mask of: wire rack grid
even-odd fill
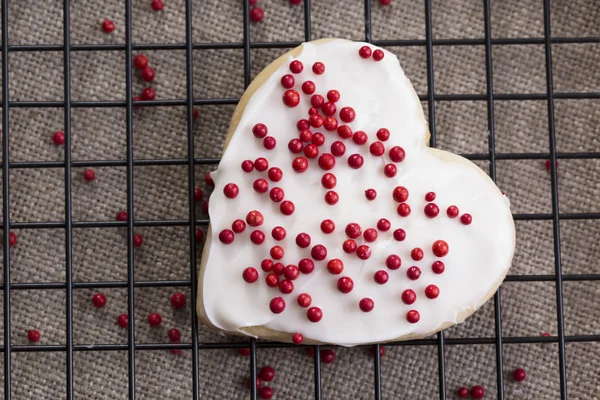
[[[196,226],[209,224],[207,219],[196,219],[194,195],[196,165],[216,165],[220,160],[209,158],[194,158],[193,105],[237,105],[238,98],[193,99],[193,72],[192,51],[198,49],[243,49],[244,83],[247,87],[251,80],[251,49],[262,48],[288,49],[301,44],[294,42],[250,42],[249,0],[243,2],[243,41],[231,43],[194,43],[192,36],[192,0],[185,0],[185,44],[132,44],[132,0],[125,0],[125,45],[101,44],[70,45],[70,0],[63,1],[64,45],[8,45],[8,0],[2,0],[2,122],[3,242],[4,347],[4,391],[6,400],[11,398],[11,352],[66,352],[66,398],[73,399],[73,353],[80,351],[128,351],[128,393],[130,400],[136,397],[135,377],[136,369],[135,359],[137,351],[179,349],[192,352],[192,391],[190,398],[197,400],[199,396],[198,359],[202,350],[250,348],[249,369],[252,382],[257,376],[257,348],[281,348],[293,346],[289,344],[251,340],[243,343],[199,343],[197,318],[194,306],[191,315],[192,343],[172,344],[136,344],[135,339],[135,306],[134,289],[141,287],[190,287],[192,300],[196,298],[197,260],[195,237]],[[554,99],[599,99],[600,92],[553,92],[552,43],[600,43],[599,37],[552,38],[549,0],[540,0],[544,17],[544,38],[492,39],[490,21],[490,0],[483,0],[484,39],[432,39],[431,0],[424,0],[425,22],[425,40],[371,40],[371,0],[364,0],[364,40],[382,46],[421,46],[426,48],[427,78],[427,93],[419,97],[427,103],[432,148],[436,146],[435,102],[478,100],[487,102],[488,153],[463,154],[471,160],[488,160],[490,177],[496,181],[496,160],[551,160],[552,213],[514,214],[514,220],[551,220],[553,228],[554,275],[508,275],[506,281],[539,282],[555,282],[557,336],[541,337],[507,337],[502,335],[500,289],[494,296],[495,336],[490,338],[445,338],[442,331],[434,338],[386,344],[393,346],[437,346],[440,400],[446,399],[445,345],[495,344],[497,383],[496,399],[504,399],[502,344],[545,343],[558,343],[560,398],[567,399],[565,343],[600,341],[600,335],[564,336],[563,281],[600,280],[600,274],[563,275],[561,269],[560,221],[567,219],[600,219],[600,213],[559,213],[556,159],[600,159],[600,152],[556,153]],[[128,217],[127,222],[73,221],[71,209],[71,167],[99,167],[104,166],[127,167],[127,207]],[[81,288],[126,288],[128,295],[128,339],[126,344],[73,344],[73,290]],[[11,345],[11,290],[53,289],[66,291],[66,345]],[[189,226],[189,280],[135,281],[134,276],[133,239],[134,227],[143,226]],[[188,165],[189,218],[181,220],[134,220],[133,167],[142,165]],[[65,231],[66,282],[24,283],[11,283],[9,233],[11,229],[40,229],[62,227]],[[9,162],[9,108],[63,107],[65,142],[64,161],[37,161]],[[127,227],[127,281],[72,282],[72,234],[74,228],[100,228],[105,227]],[[21,168],[55,168],[64,167],[64,195],[65,213],[64,222],[10,222],[9,170]],[[126,109],[127,156],[125,160],[103,160],[71,161],[71,109],[93,107],[118,107]],[[187,158],[133,160],[133,126],[132,113],[134,107],[187,106]],[[548,118],[548,153],[495,153],[494,102],[507,100],[539,100],[547,102]],[[71,51],[125,50],[126,54],[126,101],[71,101]],[[64,56],[64,101],[11,101],[9,97],[9,79],[8,62],[11,52],[37,52],[61,51]],[[132,92],[132,54],[134,50],[186,50],[186,98],[134,102]],[[526,94],[494,94],[492,46],[496,45],[543,44],[545,49],[546,92]],[[485,45],[486,94],[435,94],[433,46],[468,46]],[[380,344],[374,345],[374,369],[373,398],[381,399],[381,371]],[[314,346],[314,399],[322,399],[320,346]],[[311,0],[304,0],[304,41],[311,41]],[[257,388],[251,384],[250,395],[253,400],[257,398]]]

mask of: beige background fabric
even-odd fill
[[[505,399],[559,399],[558,347],[554,344],[504,345]],[[437,346],[417,346],[386,346],[381,368],[383,399],[438,399]],[[553,281],[531,283],[507,282],[501,288],[502,329],[505,336],[539,336],[543,331],[556,335],[556,293]],[[10,169],[11,222],[64,221],[64,169]],[[72,113],[72,160],[124,160],[126,156],[125,111],[119,108],[73,108]],[[134,167],[135,219],[187,219],[187,166]],[[126,280],[126,230],[114,228],[73,230],[73,280],[78,282]],[[548,119],[546,101],[498,101],[494,103],[497,153],[548,153]],[[11,251],[11,282],[65,282],[64,229],[16,230],[20,242]],[[42,332],[41,344],[65,344],[65,292],[61,289],[13,291],[11,295],[11,343],[27,344],[26,331],[34,327]],[[134,111],[134,158],[139,159],[185,158],[187,154],[185,107],[153,107]],[[134,251],[136,280],[190,279],[187,227],[137,228],[144,237],[144,246]],[[52,145],[52,133],[63,128],[62,108],[10,108],[10,161],[62,161],[63,148]],[[71,53],[72,100],[123,100],[125,96],[125,51],[77,51]],[[11,101],[63,100],[63,53],[55,52],[10,52],[9,57],[9,93]],[[191,399],[191,351],[175,356],[167,351],[137,351],[136,356],[136,391],[138,399]],[[485,101],[435,102],[438,147],[461,153],[487,153],[487,110]],[[74,221],[110,221],[126,204],[126,171],[124,167],[96,168],[97,180],[86,184],[80,168],[73,168],[72,200]],[[75,352],[73,370],[75,399],[127,399],[127,352]],[[544,93],[546,88],[544,45],[493,45],[494,93]],[[12,353],[12,399],[59,399],[65,397],[65,354],[60,352]],[[486,94],[485,47],[479,46],[434,46],[435,94]],[[497,160],[497,183],[510,199],[515,213],[551,213],[550,177],[542,160]],[[244,90],[242,49],[193,50],[194,98],[238,98]],[[126,331],[115,324],[117,315],[126,311],[126,289],[105,289],[108,305],[99,311],[90,304],[91,289],[73,290],[74,343],[126,343]],[[174,288],[139,288],[135,290],[137,343],[168,343],[167,330],[173,326],[182,330],[182,342],[190,343],[191,298],[184,310],[172,311],[168,300]],[[62,2],[53,0],[9,1],[9,44],[63,44]],[[373,396],[373,362],[368,348],[335,348],[336,362],[322,367],[323,399],[367,399]],[[557,151],[562,152],[600,152],[600,100],[556,100],[555,105]],[[496,398],[496,348],[492,345],[447,345],[445,349],[447,396],[454,400],[457,386],[484,385],[489,399]],[[201,350],[199,356],[200,395],[206,399],[244,399],[250,360],[231,350]],[[71,43],[124,43],[124,1],[71,1]],[[600,42],[583,44],[553,44],[555,92],[600,92]],[[598,212],[600,189],[600,161],[596,159],[562,159],[558,171],[560,213]],[[272,385],[276,399],[311,399],[313,391],[313,363],[302,349],[259,349],[258,366],[270,364],[277,370]],[[193,0],[193,42],[243,42],[242,0]],[[135,43],[185,43],[185,0],[165,0],[165,9],[158,14],[150,9],[150,0],[133,0],[133,37]],[[561,220],[562,265],[564,274],[600,273],[600,220]],[[552,221],[517,221],[517,249],[511,274],[554,274]],[[364,3],[359,0],[312,0],[312,39],[335,37],[364,39]],[[543,38],[543,0],[491,0],[491,26],[493,38]],[[432,0],[433,39],[484,38],[483,1],[474,0]],[[372,39],[425,39],[424,1],[394,0],[385,8],[372,0]],[[563,284],[566,335],[600,334],[599,281],[570,281]],[[265,12],[264,22],[250,26],[252,42],[304,41],[304,9],[285,0],[257,0]],[[569,399],[600,399],[600,343],[568,343],[566,349]],[[555,37],[600,36],[600,9],[594,0],[551,0],[552,32]],[[200,116],[194,124],[196,157],[218,157],[234,105],[198,107]],[[185,95],[185,51],[145,51],[156,72],[155,88],[158,99],[182,99]],[[494,305],[492,300],[463,324],[443,332],[447,338],[494,337]],[[396,53],[419,94],[427,94],[426,47],[388,47]],[[287,49],[251,49],[252,76]],[[200,327],[200,342],[227,342],[240,340],[211,333]],[[152,311],[162,313],[162,327],[151,330],[145,318]],[[510,376],[516,367],[526,368],[528,379],[516,384]],[[105,17],[114,20],[117,29],[107,36],[99,27]],[[197,167],[198,186],[207,190],[202,179],[207,167]],[[146,86],[136,74],[133,80],[134,94]],[[487,172],[487,161],[477,163]]]

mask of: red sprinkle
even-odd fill
[[[459,212],[458,208],[455,206],[449,206],[446,212],[448,217],[452,218],[456,218],[458,216]]]
[[[33,343],[35,343],[39,341],[41,337],[41,335],[39,331],[35,330],[29,330],[27,334],[28,340]]]
[[[416,266],[412,266],[407,270],[407,274],[408,278],[412,280],[416,280],[420,277],[421,273],[421,270]]]
[[[279,278],[277,274],[273,273],[268,275],[267,275],[265,279],[266,283],[269,287],[277,287],[279,283]]]
[[[386,266],[391,270],[396,270],[400,268],[401,266],[401,259],[399,256],[395,255],[391,255],[386,258]]]
[[[289,280],[284,280],[279,283],[279,289],[281,293],[286,294],[292,293],[294,289],[294,283]]]
[[[263,381],[269,382],[273,380],[275,375],[275,370],[270,366],[266,366],[262,368],[261,369],[258,374],[258,377]]]
[[[312,260],[308,258],[303,258],[305,259],[300,260],[298,264],[298,267],[300,271],[304,274],[308,274],[312,273],[315,267],[315,265],[313,261]]]
[[[162,320],[160,314],[156,313],[150,313],[148,316],[148,323],[153,327],[157,327],[161,324]]]
[[[183,293],[179,292],[176,292],[171,296],[170,301],[171,303],[174,308],[179,309],[184,308],[186,304],[186,297]]]
[[[457,394],[459,398],[468,398],[469,394],[469,392],[468,388],[464,387],[460,387],[457,391]]]
[[[297,154],[303,151],[303,145],[301,140],[297,139],[291,139],[289,143],[288,144],[288,148],[292,153]]]
[[[409,192],[408,189],[402,186],[398,186],[394,188],[392,195],[394,200],[400,203],[406,202],[409,196]]]
[[[385,147],[382,142],[377,141],[372,143],[369,148],[370,152],[373,156],[379,157],[383,155],[385,151]]]
[[[337,286],[339,291],[345,294],[346,294],[352,291],[354,285],[353,280],[349,277],[342,277],[338,279]]]
[[[377,270],[379,271],[375,272],[374,277],[375,282],[382,285],[386,283],[389,279],[389,277],[388,273],[384,270]]]
[[[485,393],[485,391],[483,387],[478,385],[477,386],[473,386],[470,391],[470,394],[473,399],[481,399],[484,397]]]
[[[162,0],[153,0],[151,3],[151,8],[155,11],[160,11],[164,8],[164,4]]]
[[[300,173],[305,172],[308,168],[308,161],[306,158],[302,157],[296,157],[292,163],[292,168],[296,171],[294,172]]]
[[[301,233],[297,235],[296,240],[296,244],[301,248],[306,248],[310,245],[311,241],[311,240],[310,236],[306,233]]]
[[[321,110],[324,115],[329,117],[330,116],[334,115],[336,111],[336,108],[335,103],[331,102],[327,102],[322,106]]]
[[[325,196],[325,200],[327,204],[331,205],[335,205],[339,200],[339,195],[334,191],[328,191]]]
[[[142,91],[141,95],[141,99],[147,101],[151,101],[155,99],[156,95],[154,89],[150,88],[146,88]]]
[[[294,86],[295,82],[295,78],[290,74],[285,74],[281,79],[281,85],[286,89],[290,89]]]
[[[275,138],[271,136],[268,136],[263,139],[263,147],[264,145],[265,149],[270,150],[274,149],[276,146],[276,140]]]
[[[346,151],[346,147],[343,142],[340,141],[336,141],[332,143],[331,148],[331,152],[334,156],[338,157],[342,156],[345,152]]]
[[[263,243],[265,239],[265,234],[260,230],[255,230],[251,232],[250,238],[251,242],[257,245],[259,245]]]
[[[102,28],[105,33],[110,33],[114,31],[115,27],[115,26],[114,22],[108,19],[105,19],[102,24]]]
[[[327,268],[328,272],[334,275],[338,275],[343,272],[344,266],[343,262],[339,259],[331,259],[327,264]]]
[[[256,192],[261,193],[265,193],[268,191],[269,185],[267,181],[266,180],[261,178],[254,181],[253,186],[253,188]]]
[[[322,221],[320,227],[322,232],[326,234],[330,234],[334,232],[335,228],[335,223],[331,219],[327,219]]]
[[[413,248],[411,252],[411,258],[416,261],[420,261],[424,257],[424,253],[422,249],[420,248]]]
[[[270,253],[271,258],[278,260],[282,259],[284,255],[284,251],[282,247],[278,246],[275,246],[271,248]]]
[[[425,199],[427,202],[431,202],[435,200],[436,196],[435,192],[429,192],[425,194]]]
[[[399,146],[395,146],[390,149],[389,154],[390,159],[394,162],[402,162],[405,158],[405,152],[403,148]]]
[[[255,22],[260,22],[263,20],[264,16],[264,11],[259,7],[255,7],[250,10],[250,19]]]
[[[516,368],[513,373],[513,378],[516,380],[514,381],[520,382],[524,381],[526,378],[526,372],[525,370],[521,368]]]
[[[326,247],[320,244],[316,244],[311,250],[311,257],[316,260],[320,261],[324,260],[327,256],[327,251]]]
[[[55,145],[63,145],[65,141],[65,137],[64,132],[60,131],[54,133],[52,139]]]
[[[325,101],[325,100],[322,95],[317,94],[312,96],[311,97],[311,105],[316,108],[320,108],[324,105]]]
[[[397,208],[397,212],[400,216],[405,217],[406,217],[410,214],[411,210],[409,205],[405,203],[400,203]]]
[[[357,144],[358,145],[365,145],[368,140],[368,135],[363,131],[357,131],[353,134],[352,138],[353,142]]]
[[[378,229],[383,232],[387,232],[391,227],[391,224],[387,219],[383,218],[377,221],[377,229]]]
[[[194,199],[197,203],[198,202],[202,201],[204,193],[202,189],[200,188],[195,188],[194,191]]]
[[[369,200],[371,201],[375,199],[377,195],[377,192],[373,189],[369,189],[365,191],[365,197]]]
[[[400,229],[396,229],[393,233],[394,239],[397,241],[401,241],[405,240],[406,236],[406,232],[403,229],[399,228]]]
[[[133,63],[136,69],[142,70],[146,68],[148,64],[148,61],[147,57],[141,54],[137,54],[133,59]]]
[[[340,97],[340,93],[336,90],[329,90],[327,93],[327,99],[330,101],[335,103],[335,102],[339,101]]]
[[[356,115],[356,114],[353,108],[349,107],[344,107],[340,110],[339,115],[341,120],[347,123],[351,122],[355,119]]]
[[[348,159],[348,164],[351,168],[356,169],[357,169],[361,168],[364,163],[364,158],[359,154],[352,154]]]
[[[95,172],[91,169],[85,169],[84,172],[83,176],[85,181],[91,182],[92,181],[95,179]]]
[[[312,144],[308,144],[304,149],[304,155],[309,159],[313,159],[317,157],[319,153],[318,147],[316,145]]]
[[[219,234],[219,240],[224,244],[231,244],[234,240],[234,232],[228,229],[223,229]]]
[[[383,142],[388,140],[390,136],[390,133],[388,129],[384,128],[380,128],[377,132],[376,135],[379,140]]]
[[[470,225],[472,222],[472,217],[470,214],[466,213],[460,217],[460,219],[462,224],[466,225]]]
[[[143,80],[147,82],[152,82],[155,78],[155,71],[152,67],[148,66],[142,70],[140,74]]]
[[[324,170],[331,170],[335,165],[335,158],[332,154],[328,153],[324,153],[319,157],[318,162],[319,167]]]
[[[168,332],[168,336],[172,343],[173,342],[179,342],[179,341],[181,337],[181,332],[176,328],[170,328]]]
[[[320,355],[321,361],[327,364],[332,364],[335,359],[335,353],[330,349],[324,349],[320,351]]]
[[[432,265],[432,271],[436,274],[441,274],[444,272],[445,268],[445,266],[443,262],[441,261],[435,261]]]
[[[332,189],[336,186],[337,180],[335,176],[331,173],[325,173],[321,179],[321,183],[324,188],[328,189]]]
[[[292,281],[298,278],[300,272],[299,268],[295,265],[289,264],[291,265],[286,266],[284,270],[284,277],[289,280]]]
[[[348,237],[352,239],[355,239],[361,236],[362,232],[360,225],[356,223],[350,223],[345,227],[345,232]]]
[[[405,289],[401,295],[402,301],[404,304],[409,305],[413,304],[416,300],[416,293],[411,289]]]
[[[273,261],[269,259],[263,259],[261,263],[261,269],[266,272],[268,272],[272,270],[273,266]]]
[[[296,125],[298,130],[300,131],[305,130],[310,128],[310,125],[308,120],[304,119],[300,119],[297,123]]]
[[[97,293],[92,296],[92,303],[95,307],[100,308],[104,307],[105,306],[107,301],[106,296],[102,293]]]
[[[298,333],[295,333],[292,337],[292,342],[295,344],[301,344],[303,342],[303,338],[302,334]]]
[[[273,167],[269,169],[268,174],[269,179],[274,182],[277,182],[281,180],[283,175],[282,170],[276,167]]]
[[[297,60],[290,62],[290,71],[295,74],[301,73],[303,69],[303,65],[301,61]]]
[[[312,133],[310,130],[306,129],[306,130],[301,131],[299,135],[299,139],[303,142],[311,142],[312,138]]]
[[[321,62],[315,62],[312,67],[312,70],[314,74],[320,75],[324,73],[325,71],[325,65]]]
[[[289,107],[291,108],[295,107],[299,104],[300,100],[300,96],[298,92],[294,90],[290,89],[289,88],[284,94],[282,98],[284,104]]]
[[[376,230],[372,228],[369,228],[365,230],[363,236],[366,242],[373,242],[377,240],[378,234],[377,230]]]
[[[429,218],[435,218],[439,213],[439,207],[434,203],[429,203],[425,206],[424,211],[425,215]]]
[[[352,253],[356,251],[357,247],[357,245],[355,241],[351,239],[347,239],[349,240],[344,241],[342,247],[344,252],[348,253]]]
[[[449,250],[449,246],[448,246],[447,242],[446,242],[442,240],[437,240],[433,243],[432,248],[432,250],[434,254],[438,257],[443,257],[448,254]]]
[[[302,89],[303,93],[308,94],[312,94],[314,93],[316,89],[316,85],[311,81],[305,81],[302,85]]]
[[[337,131],[338,135],[342,138],[347,139],[351,137],[352,137],[353,134],[351,129],[349,126],[345,125],[340,125],[342,126],[338,126]]]
[[[359,56],[364,59],[366,59],[370,58],[372,54],[372,50],[367,46],[362,46],[359,50]]]
[[[272,229],[272,236],[276,241],[280,241],[284,239],[286,236],[286,231],[283,227],[279,226],[277,226]]]
[[[430,299],[434,299],[438,297],[439,295],[440,290],[439,289],[436,285],[428,285],[425,289],[425,293],[426,297]]]
[[[411,310],[407,312],[406,317],[406,318],[408,322],[413,324],[418,322],[420,319],[420,315],[418,311],[416,310]]]
[[[309,307],[312,302],[312,299],[310,295],[306,293],[301,293],[303,294],[298,295],[297,300],[298,305],[303,308],[305,308]]]
[[[257,138],[263,138],[268,134],[268,130],[267,126],[261,123],[256,123],[252,129],[253,135]]]
[[[120,314],[117,319],[117,322],[119,326],[123,328],[127,328],[128,326],[128,315],[126,314]]]
[[[356,253],[359,259],[365,260],[369,258],[371,255],[371,250],[369,246],[366,245],[362,245],[357,247]]]
[[[271,312],[275,314],[279,314],[284,311],[286,305],[284,299],[281,297],[276,297],[271,300],[269,305]]]
[[[263,224],[264,220],[264,216],[258,211],[254,210],[248,213],[246,217],[246,221],[249,225],[253,227],[257,227]]]
[[[232,199],[236,197],[239,193],[239,189],[237,185],[233,183],[228,183],[224,188],[223,190],[224,194],[227,198]]]
[[[284,190],[278,187],[273,187],[275,188],[272,188],[269,195],[272,201],[277,202],[281,202],[284,198],[285,195]]]
[[[374,307],[374,302],[372,299],[368,298],[362,298],[359,303],[359,307],[361,310],[362,311],[366,313],[372,311]]]
[[[308,309],[307,313],[307,317],[311,322],[315,323],[319,322],[322,318],[323,314],[321,309],[317,307],[312,307]]]
[[[386,164],[384,167],[384,174],[386,177],[391,178],[395,176],[397,172],[397,167],[393,164]]]
[[[378,49],[373,52],[373,59],[377,62],[381,61],[384,57],[384,53],[382,50]]]

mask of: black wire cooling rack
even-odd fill
[[[199,343],[197,318],[194,306],[191,315],[192,343],[176,344],[135,344],[134,287],[190,287],[192,301],[196,298],[197,262],[195,231],[197,225],[208,225],[208,220],[195,218],[195,165],[217,164],[219,159],[194,158],[193,105],[237,104],[238,98],[193,99],[192,50],[197,49],[243,49],[245,86],[251,82],[250,61],[252,48],[288,48],[301,44],[294,42],[250,42],[248,0],[243,1],[243,42],[225,43],[192,43],[192,0],[185,0],[185,43],[132,45],[132,25],[131,0],[125,0],[126,44],[70,45],[70,0],[63,1],[64,45],[8,45],[8,0],[2,0],[2,125],[3,239],[4,346],[0,348],[4,355],[4,391],[6,400],[11,398],[11,352],[66,352],[66,399],[73,400],[73,353],[79,351],[128,350],[128,393],[130,399],[135,399],[135,351],[177,349],[192,351],[192,399],[199,399],[198,357],[201,350],[250,348],[249,368],[252,382],[257,378],[256,348],[283,348],[295,345],[251,340],[245,343]],[[562,282],[567,281],[600,280],[600,274],[563,275],[561,270],[560,221],[567,219],[600,219],[600,213],[559,213],[556,160],[600,158],[599,152],[556,153],[554,99],[599,99],[600,92],[553,92],[552,43],[600,43],[600,37],[552,38],[549,0],[539,0],[544,16],[544,38],[491,39],[490,0],[483,0],[484,39],[454,39],[432,40],[431,0],[424,0],[426,39],[371,41],[371,0],[364,0],[364,40],[382,46],[422,46],[426,48],[428,94],[419,97],[428,103],[428,116],[432,146],[436,147],[435,101],[486,100],[489,136],[487,153],[463,155],[472,160],[488,160],[490,177],[496,181],[496,160],[550,159],[552,213],[514,214],[514,220],[552,220],[555,275],[508,275],[507,281],[554,282],[556,287],[557,325],[558,337],[503,337],[502,332],[500,289],[495,295],[495,336],[488,338],[445,338],[441,332],[435,338],[385,344],[400,346],[438,346],[439,399],[446,399],[446,388],[444,346],[449,345],[494,344],[496,352],[497,399],[504,399],[502,346],[506,343],[558,343],[559,358],[560,397],[567,400],[565,342],[600,341],[600,335],[564,336],[564,326]],[[127,344],[73,344],[73,290],[80,288],[127,288],[129,322]],[[33,289],[66,289],[66,345],[11,345],[11,318],[10,291]],[[10,283],[9,230],[14,229],[38,229],[43,228],[65,228],[66,283]],[[134,281],[133,231],[138,226],[189,226],[190,280]],[[133,205],[133,167],[140,165],[188,165],[188,220],[170,220],[154,221],[134,220]],[[125,166],[127,173],[127,222],[72,221],[72,167],[91,167],[95,166]],[[30,108],[35,107],[64,108],[65,161],[57,162],[9,162],[9,108]],[[127,226],[127,281],[91,282],[72,282],[72,228]],[[65,222],[10,222],[9,170],[21,168],[51,168],[64,167]],[[127,160],[95,160],[72,162],[71,157],[71,109],[93,107],[121,107],[126,109]],[[132,111],[134,106],[187,106],[187,159],[133,160]],[[547,102],[548,118],[548,153],[495,153],[494,101],[539,100]],[[71,101],[71,51],[126,50],[126,101]],[[8,60],[11,52],[34,52],[61,51],[64,56],[64,101],[10,101]],[[137,50],[186,50],[186,99],[132,101],[132,51]],[[518,94],[497,94],[493,92],[492,45],[541,44],[545,45],[546,93]],[[484,45],[486,66],[486,95],[457,94],[435,95],[433,46],[466,46]],[[380,344],[374,346],[374,372],[373,393],[374,399],[381,399]],[[314,399],[321,399],[321,366],[319,346],[314,346]],[[304,0],[304,41],[311,41],[311,0]],[[251,385],[251,399],[257,399],[256,386]]]

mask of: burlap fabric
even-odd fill
[[[504,345],[505,399],[559,399],[558,347],[552,344]],[[385,399],[433,399],[438,397],[437,346],[387,346],[382,362],[382,390]],[[505,283],[501,288],[503,333],[507,336],[536,336],[546,331],[556,335],[556,286],[550,281],[537,283]],[[187,166],[134,168],[135,219],[187,219]],[[11,221],[62,221],[64,217],[63,169],[11,169]],[[75,281],[126,280],[126,235],[124,229],[74,229],[73,234],[73,273]],[[74,160],[125,159],[125,112],[116,108],[72,109],[72,154]],[[547,108],[545,101],[495,101],[496,152],[548,152]],[[65,279],[63,229],[18,230],[19,244],[12,249],[11,282],[61,282]],[[186,158],[185,107],[157,107],[134,111],[134,155],[136,159]],[[186,227],[140,228],[145,245],[135,251],[135,271],[137,280],[189,279],[189,253]],[[34,327],[42,332],[41,344],[65,344],[65,295],[63,290],[12,291],[12,343],[27,344],[26,331]],[[191,399],[191,351],[175,356],[167,351],[137,351],[136,356],[136,387],[138,399]],[[16,52],[9,55],[10,100],[63,100],[63,52]],[[61,161],[64,150],[51,144],[52,132],[63,129],[62,109],[10,109],[10,161]],[[125,54],[121,51],[72,52],[72,100],[125,99]],[[437,102],[435,106],[438,147],[463,153],[487,153],[487,113],[484,101]],[[74,390],[76,399],[127,399],[127,352],[106,352],[76,352],[74,356]],[[112,220],[126,202],[126,168],[96,168],[97,181],[85,184],[81,169],[73,168],[73,219],[77,221]],[[550,178],[542,160],[498,160],[496,167],[499,187],[509,195],[515,213],[551,213]],[[544,45],[493,46],[494,89],[496,93],[545,93]],[[13,353],[12,390],[13,399],[57,399],[65,397],[65,353]],[[436,93],[485,94],[485,47],[481,46],[440,46],[433,49]],[[115,325],[117,315],[126,311],[125,289],[103,290],[109,300],[104,310],[93,309],[89,299],[95,290],[74,290],[74,343],[126,343],[126,331]],[[194,94],[195,98],[239,97],[243,91],[243,50],[194,50]],[[9,4],[9,42],[13,44],[63,44],[62,2],[49,0],[23,0]],[[166,331],[173,326],[181,329],[184,342],[190,342],[190,298],[185,309],[174,312],[168,303],[172,288],[148,289],[135,289],[137,343],[168,342]],[[324,399],[363,399],[372,398],[373,362],[368,348],[338,348],[336,362],[321,369]],[[597,100],[555,100],[557,148],[560,152],[600,151],[600,106]],[[494,345],[446,345],[446,388],[451,399],[459,386],[485,385],[488,398],[496,398],[496,366]],[[71,7],[71,43],[124,43],[124,6],[122,1],[93,2],[74,0]],[[230,350],[200,350],[199,361],[201,398],[244,399],[249,360]],[[600,44],[553,44],[555,91],[600,91]],[[559,167],[560,212],[596,212],[600,190],[600,163],[596,159],[562,160]],[[277,375],[272,385],[277,399],[310,399],[313,391],[312,359],[299,349],[265,350],[258,351],[258,366],[273,365]],[[241,0],[193,0],[193,38],[195,42],[242,42],[243,36]],[[185,39],[185,1],[167,0],[164,12],[152,12],[148,0],[133,0],[133,35],[135,43],[183,43]],[[563,273],[599,273],[600,225],[599,220],[562,220],[561,225]],[[554,274],[552,221],[517,221],[517,249],[511,274]],[[425,15],[422,1],[396,0],[387,8],[373,0],[372,21],[373,39],[425,39]],[[434,0],[432,6],[433,38],[483,38],[483,2],[471,0]],[[364,39],[363,4],[360,0],[336,2],[312,1],[312,38],[333,37]],[[496,1],[492,1],[492,32],[494,37],[544,37],[542,0]],[[600,333],[599,282],[565,282],[564,287],[565,334],[571,335]],[[599,343],[567,344],[568,389],[570,399],[600,399],[600,347]],[[304,41],[303,6],[290,6],[287,0],[258,0],[266,14],[264,22],[250,27],[253,41]],[[600,12],[594,0],[555,0],[551,3],[553,36],[600,36]],[[196,157],[218,157],[234,106],[204,106],[194,126]],[[185,97],[185,51],[155,51],[146,53],[157,73],[153,86],[160,100]],[[419,94],[427,93],[425,47],[389,47],[397,55]],[[445,332],[446,337],[494,337],[494,307],[491,301],[464,323]],[[286,49],[252,49],[251,68],[253,76]],[[239,341],[200,329],[200,342]],[[144,319],[152,310],[162,313],[163,325],[151,330]],[[519,366],[526,369],[529,377],[521,384],[511,380],[511,371]],[[105,17],[116,21],[116,31],[107,36],[99,27]],[[203,188],[204,167],[197,167],[198,185]],[[134,93],[147,86],[135,75]]]

